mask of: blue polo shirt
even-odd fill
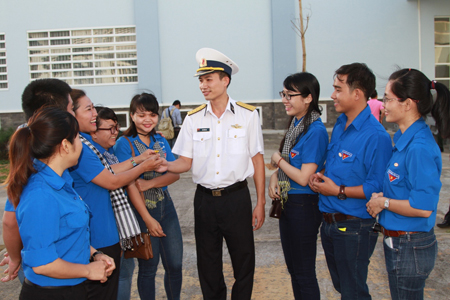
[[[134,143],[134,140],[137,140],[148,149],[154,150],[153,149],[155,142],[153,138],[158,142],[161,149],[164,154],[167,161],[174,161],[175,158],[168,143],[166,139],[159,134],[155,134],[153,137],[150,137],[150,145],[148,146],[140,140],[138,135],[134,137],[130,136],[128,137],[132,144],[135,152],[135,155],[138,156],[139,152],[137,148]],[[132,154],[129,142],[124,137],[120,137],[117,141],[114,147],[114,152],[120,162],[125,161],[132,157]],[[167,186],[162,188],[164,191],[167,190]],[[143,178],[143,175],[140,177]]]
[[[290,151],[289,164],[301,170],[302,164],[313,163],[317,164],[318,166],[317,172],[323,169],[323,165],[325,160],[327,147],[329,138],[325,127],[320,118],[312,123],[310,125],[307,132],[303,135],[302,135],[298,141]],[[309,186],[302,186],[289,178],[291,189],[287,194],[317,194],[311,190]],[[294,124],[297,125],[299,120]]]
[[[383,192],[385,197],[400,200],[409,200],[411,207],[423,210],[432,211],[431,216],[427,218],[417,217],[407,217],[384,209],[379,216],[379,221],[382,226],[389,230],[416,231],[428,232],[435,226],[437,206],[439,199],[439,193],[442,185],[440,179],[442,167],[442,163],[440,150],[429,128],[422,117],[414,123],[402,134],[400,130],[394,135],[394,139],[395,145],[392,157],[385,172],[383,182]]]
[[[331,140],[328,148],[324,175],[330,178],[338,186],[343,185],[351,187],[362,185],[366,199],[348,198],[345,200],[340,200],[335,196],[326,196],[320,195],[319,208],[322,212],[331,213],[337,212],[365,219],[373,218],[367,213],[366,204],[371,197],[372,193],[382,191],[382,186],[383,178],[387,164],[392,154],[392,143],[389,135],[381,124],[371,116],[370,106],[367,106],[353,121],[345,130],[347,118],[346,114],[341,114],[338,118],[333,130]]]
[[[34,165],[38,172],[31,175],[21,195],[19,204],[16,210],[16,217],[18,222],[20,235],[23,243],[23,248],[21,252],[23,269],[27,279],[40,286],[72,286],[83,282],[87,278],[61,279],[53,278],[35,273],[32,268],[48,264],[60,258],[68,262],[80,264],[88,264],[90,255],[89,209],[85,203],[72,187],[72,179],[67,170],[60,176],[39,160],[35,160]]]
[[[74,187],[77,192],[89,206],[91,211],[92,216],[90,221],[91,235],[91,245],[95,248],[102,248],[114,245],[119,242],[119,236],[117,228],[115,216],[112,207],[109,191],[93,183],[92,180],[105,169],[97,155],[87,146],[83,143],[83,148],[77,165],[69,170],[74,182]],[[90,135],[83,133],[79,133],[89,141],[102,153],[105,151],[102,147],[93,141]]]
[[[15,210],[12,204],[9,200],[7,197],[5,205],[5,209],[3,210],[7,211],[14,212]]]

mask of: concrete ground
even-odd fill
[[[264,226],[255,233],[256,259],[256,268],[253,293],[252,299],[263,300],[293,299],[290,277],[286,268],[280,242],[278,227],[278,220],[267,217]],[[184,246],[183,267],[183,283],[181,299],[202,299],[196,267],[196,257],[194,236],[193,201],[195,186],[192,182],[190,173],[181,174],[181,179],[169,187],[170,192],[174,201],[179,217],[183,235]],[[425,294],[425,299],[448,299],[450,294],[450,234],[450,230],[434,227],[439,243],[439,251],[435,267],[426,283]],[[385,267],[381,235],[371,260],[368,282],[373,299],[390,299],[389,289]],[[319,236],[317,250],[317,275],[320,287],[322,299],[341,299],[339,295],[332,286]],[[443,163],[441,199],[438,207],[437,220],[439,223],[448,209],[450,196],[450,166],[449,153],[445,152],[442,157]],[[265,161],[269,162],[273,152],[277,150],[278,145],[282,138],[282,131],[264,131],[265,147]],[[16,280],[8,283],[0,283],[0,300],[17,299],[20,291],[20,282]],[[228,289],[228,298],[230,298],[231,288],[233,281],[232,267],[227,250],[224,244],[224,273]],[[157,284],[156,299],[167,299],[164,290],[163,277],[164,271],[160,264],[157,276]],[[136,283],[137,267],[133,278],[132,299],[139,299]],[[3,210],[6,197],[5,191],[0,191],[0,210]],[[256,201],[253,180],[249,180],[250,190],[255,203]],[[266,196],[266,214],[268,214],[272,201]],[[266,186],[272,172],[266,169]],[[0,248],[3,241],[0,228]],[[0,271],[5,269],[0,266]]]

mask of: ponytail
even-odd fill
[[[408,68],[410,69],[402,69],[395,72],[390,76],[391,88],[392,92],[399,98],[398,102],[403,102],[409,98],[413,100],[417,103],[417,108],[420,115],[424,117],[430,113],[436,122],[436,126],[441,136],[444,138],[450,137],[450,93],[447,87],[443,84],[435,81],[431,81],[419,70]],[[436,99],[434,102],[431,90],[436,90]]]
[[[25,185],[26,185],[31,174],[36,172],[33,166],[33,163],[30,151],[30,144],[32,137],[29,127],[24,127],[15,132],[10,141],[9,157],[10,165],[10,171],[5,183],[7,186],[7,196],[15,208],[19,203],[20,196]]]
[[[435,81],[431,81],[431,85],[436,91],[436,99],[433,105],[431,113],[436,122],[436,127],[438,128],[440,135],[444,138],[450,137],[450,92],[448,88],[443,84]]]
[[[7,186],[7,194],[14,207],[18,206],[22,192],[29,178],[32,174],[37,172],[33,165],[33,159],[48,160],[58,151],[58,147],[64,139],[73,144],[78,135],[79,128],[77,121],[74,116],[67,112],[55,107],[44,107],[36,112],[29,120],[28,127],[21,128],[15,132],[11,139],[9,152],[10,166],[10,171],[5,183]]]

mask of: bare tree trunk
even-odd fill
[[[305,37],[305,33],[303,21],[302,2],[302,0],[299,0],[299,4],[300,22],[300,28],[302,47],[302,53],[303,51],[302,59],[303,57],[302,71],[305,72],[306,70],[306,52]]]

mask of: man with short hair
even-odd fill
[[[367,213],[366,205],[372,194],[382,191],[382,184],[386,166],[392,154],[392,146],[390,137],[379,121],[372,117],[370,109],[367,103],[368,98],[375,89],[375,76],[365,64],[355,63],[342,66],[336,71],[334,78],[334,91],[331,96],[334,101],[334,105],[337,112],[342,113],[338,118],[333,130],[327,154],[324,174],[318,173],[312,175],[309,184],[313,190],[320,193],[319,208],[323,215],[323,223],[321,227],[321,239],[328,267],[335,289],[340,292],[342,299],[371,299],[366,281],[368,272],[368,266],[377,241],[378,235],[372,228],[376,221]]]
[[[208,103],[200,106],[188,113],[173,151],[181,157],[167,164],[169,171],[176,173],[185,172],[192,168],[192,177],[197,186],[194,201],[195,233],[198,273],[204,299],[226,299],[227,290],[223,276],[222,247],[224,238],[231,257],[235,280],[232,290],[231,299],[251,299],[255,265],[255,254],[253,232],[262,226],[265,218],[265,175],[263,155],[264,151],[262,131],[258,113],[254,107],[231,99],[226,92],[232,76],[238,71],[238,66],[230,59],[215,49],[203,48],[197,52],[196,59],[200,66],[197,71],[201,92]],[[252,215],[252,205],[246,178],[253,176],[256,188],[257,203]]]
[[[22,94],[22,107],[27,121],[39,108],[46,106],[54,106],[67,111],[74,115],[73,108],[73,102],[70,96],[71,88],[68,84],[58,79],[42,79],[33,81],[27,85]],[[2,221],[3,227],[3,238],[9,257],[9,261],[8,274],[1,280],[4,282],[15,279],[18,275],[18,271],[21,263],[21,256],[22,242],[20,236],[14,208],[7,198],[5,206],[5,209]],[[8,259],[1,263],[5,264]],[[27,126],[25,124],[18,127]]]

